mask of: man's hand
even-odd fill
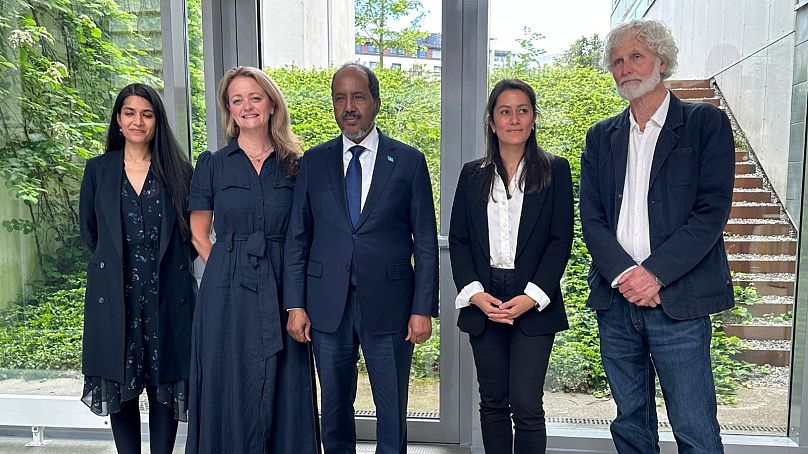
[[[304,343],[312,341],[310,333],[311,327],[311,323],[305,310],[301,308],[302,309],[295,309],[289,310],[287,325],[286,327],[287,331],[296,341]]]
[[[535,308],[535,300],[524,294],[517,296],[499,306],[500,308],[506,315],[507,319],[509,319],[512,325],[513,320],[530,310]]]
[[[432,332],[431,317],[423,315],[412,314],[408,323],[408,334],[405,340],[415,344],[423,343],[431,337]]]
[[[630,302],[639,306],[655,307],[661,303],[659,296],[659,292],[661,288],[654,275],[642,266],[639,266],[625,273],[618,283],[618,288],[622,295]]]

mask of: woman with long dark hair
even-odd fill
[[[190,353],[191,326],[196,288],[196,282],[191,270],[193,251],[186,207],[192,170],[187,154],[182,151],[169,126],[163,103],[155,90],[145,84],[131,84],[121,90],[114,104],[104,154],[87,161],[80,194],[80,233],[91,254],[87,275],[82,366],[85,382],[82,400],[96,414],[109,416],[118,453],[141,453],[139,397],[145,389],[149,402],[150,447],[152,453],[169,453],[173,450],[178,420],[185,421]]]
[[[301,148],[292,130],[288,107],[280,89],[268,75],[259,69],[245,66],[227,71],[219,83],[218,100],[223,129],[230,142],[224,148],[200,155],[192,180],[190,202],[192,240],[206,266],[201,283],[193,330],[189,419],[186,453],[245,453],[310,454],[319,450],[312,356],[309,344],[295,342],[285,331],[288,315],[282,308],[280,296],[284,244]],[[216,232],[215,244],[210,239],[211,228]]]
[[[550,154],[539,147],[536,137],[536,95],[529,85],[519,79],[505,79],[495,84],[488,99],[485,122],[486,157],[465,164],[460,174],[451,214],[449,241],[453,276],[458,292],[455,305],[460,311],[457,323],[460,329],[469,334],[479,382],[481,427],[485,451],[491,453],[544,453],[546,448],[546,430],[542,403],[543,387],[555,333],[568,328],[560,286],[560,282],[570,255],[573,232],[573,202],[570,165],[564,158]]]

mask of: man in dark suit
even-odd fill
[[[335,119],[343,133],[339,137],[309,149],[301,160],[285,249],[284,306],[290,311],[287,330],[299,342],[313,342],[322,396],[322,439],[326,453],[355,453],[354,401],[356,392],[358,348],[361,344],[377,412],[377,453],[406,453],[406,413],[409,375],[413,346],[431,337],[431,317],[437,316],[437,229],[430,181],[424,155],[412,147],[387,137],[376,129],[374,120],[380,108],[379,83],[374,73],[362,64],[348,63],[335,72],[331,87]]]
[[[711,321],[708,315],[733,307],[733,291],[722,234],[730,212],[734,174],[734,144],[728,116],[712,105],[681,102],[664,87],[662,80],[675,72],[678,49],[668,27],[658,21],[642,20],[620,25],[608,34],[603,63],[611,70],[620,96],[630,101],[630,106],[617,116],[599,122],[589,130],[582,159],[580,202],[584,238],[592,258],[589,305],[597,310],[603,363],[617,407],[617,416],[610,427],[618,453],[659,453],[657,429],[654,376],[658,375],[670,421],[680,452],[718,453],[723,451],[716,414],[716,398],[710,358]]]

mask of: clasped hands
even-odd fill
[[[624,274],[618,282],[618,289],[626,300],[638,306],[657,307],[661,302],[659,292],[661,288],[655,275],[650,272],[642,266],[637,266]]]
[[[503,302],[486,292],[479,292],[472,296],[469,301],[485,313],[489,320],[495,322],[513,325],[515,319],[529,310],[535,308],[535,301],[530,297],[526,295],[519,295],[505,302]]]

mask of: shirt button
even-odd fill
[[[246,186],[247,185],[247,181],[242,181],[242,185]]]
[[[99,268],[103,269],[104,267],[105,269],[105,262],[101,261],[99,264]]]
[[[181,264],[179,268],[180,270],[181,271],[186,271],[188,269],[187,265],[183,264],[182,265]]]
[[[261,201],[263,200],[263,197],[262,196],[258,196],[258,200]]]
[[[105,298],[103,297],[99,297],[98,299],[98,303],[101,304],[103,304],[105,302]]]

